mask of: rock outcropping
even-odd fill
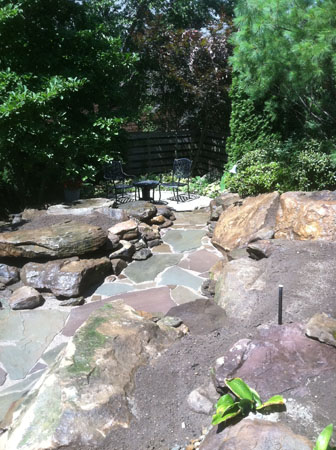
[[[276,229],[275,238],[280,239],[315,240],[319,239],[332,241],[336,241],[335,213],[336,215],[336,192],[325,191],[319,192],[288,192],[281,195],[280,200],[280,206],[276,220]]]
[[[1,233],[0,236],[0,257],[18,257],[35,259],[38,258],[62,258],[72,256],[77,256],[96,251],[104,245],[107,240],[106,234],[101,228],[84,224],[80,224],[73,222],[58,224],[47,228],[43,228],[32,230],[23,230]]]
[[[6,450],[33,450],[70,448],[91,450],[101,448],[105,437],[112,429],[120,427],[128,427],[132,416],[128,399],[134,386],[134,375],[138,367],[145,364],[175,341],[179,335],[175,329],[163,325],[159,325],[138,315],[132,308],[119,301],[104,306],[91,315],[87,322],[77,331],[73,339],[68,345],[64,355],[39,384],[29,395],[16,418],[12,432],[8,432]]]
[[[279,204],[279,194],[275,192],[268,194],[263,194],[256,197],[250,197],[246,198],[241,206],[231,206],[222,213],[215,227],[212,240],[213,245],[222,251],[229,251],[237,247],[246,246],[254,234],[275,228],[275,219]]]
[[[55,296],[76,297],[81,295],[91,286],[100,282],[108,275],[112,272],[112,266],[110,260],[106,257],[95,259],[80,259],[75,257],[67,260],[62,260],[50,261],[44,264],[31,262],[26,264],[21,271],[21,279],[27,285],[42,290],[50,290]]]

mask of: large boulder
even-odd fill
[[[323,310],[326,314],[336,317],[335,288],[334,274],[336,270],[336,243],[323,241],[275,240],[268,241],[268,257],[257,261],[245,256],[231,261],[225,264],[217,282],[215,300],[220,306],[224,308],[230,321],[236,319],[239,326],[254,326],[277,321],[277,306],[279,285],[283,285],[283,321],[307,321],[315,314]]]
[[[275,238],[280,239],[315,240],[320,239],[332,241],[336,240],[336,228],[335,224],[336,204],[336,192],[330,191],[322,191],[318,192],[288,192],[281,195],[280,200],[280,206],[277,217],[277,222]]]
[[[268,450],[272,449],[291,450],[313,450],[313,443],[303,436],[296,434],[285,425],[263,420],[247,418],[235,425],[227,427],[220,433],[216,432],[216,427],[207,435],[200,447],[201,450]]]
[[[217,362],[215,370],[215,381],[217,390],[225,391],[226,387],[224,382],[225,378],[239,377],[256,390],[264,401],[274,395],[280,394],[284,396],[286,403],[286,412],[274,413],[274,419],[293,424],[293,429],[310,437],[314,434],[314,430],[322,430],[326,424],[325,417],[335,417],[336,411],[336,404],[330,397],[330,388],[335,385],[336,375],[336,348],[305,337],[304,326],[299,324],[281,325],[259,327],[259,332],[255,339],[243,339],[239,341],[222,356]],[[310,430],[305,429],[309,424]]]
[[[250,241],[251,237],[261,230],[275,228],[276,214],[278,209],[280,195],[276,192],[259,195],[256,197],[250,197],[246,198],[241,206],[231,206],[222,213],[215,227],[212,239],[213,245],[222,251],[229,251],[237,247],[243,247]]]
[[[106,276],[112,272],[111,261],[106,257],[96,259],[83,259],[73,258],[69,260],[61,260],[51,261],[44,264],[40,263],[30,262],[23,267],[21,273],[21,279],[25,284],[40,290],[50,290],[55,296],[74,297],[82,295],[91,286],[103,281]]]
[[[150,222],[153,217],[157,215],[157,208],[152,203],[144,201],[134,201],[136,202],[131,202],[119,205],[119,209],[126,211],[127,215],[142,222]]]
[[[22,230],[10,232],[0,233],[0,257],[19,257],[35,259],[38,258],[60,258],[78,255],[83,255],[97,250],[103,246],[107,239],[106,233],[100,228],[86,224],[82,224],[74,222],[68,222],[48,227],[28,230]]]
[[[122,214],[119,209],[115,209],[114,207],[116,203],[115,200],[113,200],[102,198],[94,198],[90,199],[77,200],[75,203],[65,204],[53,205],[48,208],[47,214],[52,215],[89,215],[95,213],[100,213],[110,215],[112,218],[115,214],[117,219]]]
[[[103,448],[104,437],[110,432],[121,427],[129,427],[133,413],[129,397],[134,389],[136,369],[147,363],[175,341],[179,332],[172,328],[157,324],[140,316],[130,307],[120,302],[113,302],[97,310],[77,332],[68,345],[64,354],[39,384],[29,395],[21,409],[14,414],[15,421],[7,437],[6,450],[79,449],[85,450]]]
[[[265,288],[265,277],[264,273],[265,269],[265,265],[246,257],[230,261],[225,264],[217,282],[215,293],[215,302],[224,309],[228,317],[239,320],[246,324],[251,319],[255,310],[259,303],[259,299]]]

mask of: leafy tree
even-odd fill
[[[14,202],[41,201],[47,192],[55,192],[61,186],[60,182],[64,177],[79,176],[82,169],[93,170],[98,160],[108,154],[118,153],[119,147],[117,139],[124,112],[122,107],[127,89],[127,81],[133,68],[134,58],[131,54],[122,52],[120,39],[110,34],[98,15],[93,13],[86,4],[70,0],[22,0],[15,3],[1,0],[0,5],[0,171],[0,187],[13,197]]]
[[[139,37],[139,44],[147,64],[145,87],[143,91],[143,104],[151,105],[152,119],[156,125],[164,129],[205,128],[210,125],[223,129],[223,122],[228,123],[229,111],[228,91],[231,79],[231,73],[228,63],[228,58],[230,54],[230,46],[228,42],[230,27],[223,22],[209,25],[206,33],[199,30],[190,29],[184,30],[162,30],[160,19],[152,23],[145,33]]]

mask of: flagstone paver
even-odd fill
[[[37,362],[44,351],[52,341],[56,334],[60,332],[64,326],[69,313],[68,311],[50,310],[22,311],[17,311],[3,310],[0,316],[0,352],[2,365],[12,380],[22,379],[27,375]]]
[[[199,248],[201,246],[201,242],[202,238],[206,235],[206,230],[168,230],[163,237],[163,241],[168,244],[172,247],[174,252],[181,253]]]
[[[193,289],[197,291],[201,286],[205,279],[192,274],[186,270],[176,266],[166,269],[168,270],[164,271],[160,277],[159,285],[163,286],[170,285],[178,285],[188,287]]]
[[[195,271],[200,273],[205,272],[211,268],[221,257],[217,253],[208,251],[204,249],[202,249],[195,252],[191,253],[178,264],[179,267]]]
[[[184,286],[176,286],[175,288],[171,290],[171,296],[174,301],[177,305],[179,305],[191,302],[197,300],[195,299],[203,298],[203,296],[193,290],[188,288]]]
[[[125,269],[123,273],[131,280],[135,283],[141,283],[147,281],[153,281],[158,274],[170,266],[176,265],[181,259],[183,255],[181,254],[162,254],[160,255],[154,255],[147,260],[143,261],[136,261],[132,263]]]
[[[78,308],[72,308],[69,319],[62,332],[64,336],[70,337],[89,316],[93,311],[107,303],[116,300],[122,300],[127,304],[138,310],[144,310],[150,312],[160,312],[165,314],[171,307],[175,306],[175,304],[171,298],[170,293],[170,289],[167,287],[160,287],[162,288],[147,289],[139,291],[130,292],[122,294],[86,304]]]
[[[114,282],[112,283],[105,283],[100,286],[95,292],[95,294],[110,296],[113,296],[136,290],[134,286],[126,283],[122,283]]]

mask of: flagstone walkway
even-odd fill
[[[88,298],[83,306],[63,309],[54,302],[46,302],[42,308],[30,311],[3,311],[0,316],[0,357],[2,369],[0,365],[0,427],[5,427],[10,418],[10,409],[36,382],[54,360],[76,330],[87,318],[91,312],[106,303],[120,299],[137,310],[166,314],[171,307],[201,298],[201,285],[208,276],[208,271],[221,257],[220,253],[214,248],[206,235],[207,231],[206,225],[209,215],[207,210],[202,209],[191,212],[176,212],[176,220],[172,228],[162,231],[163,244],[153,248],[153,256],[145,261],[133,261],[114,282],[106,281]]]

